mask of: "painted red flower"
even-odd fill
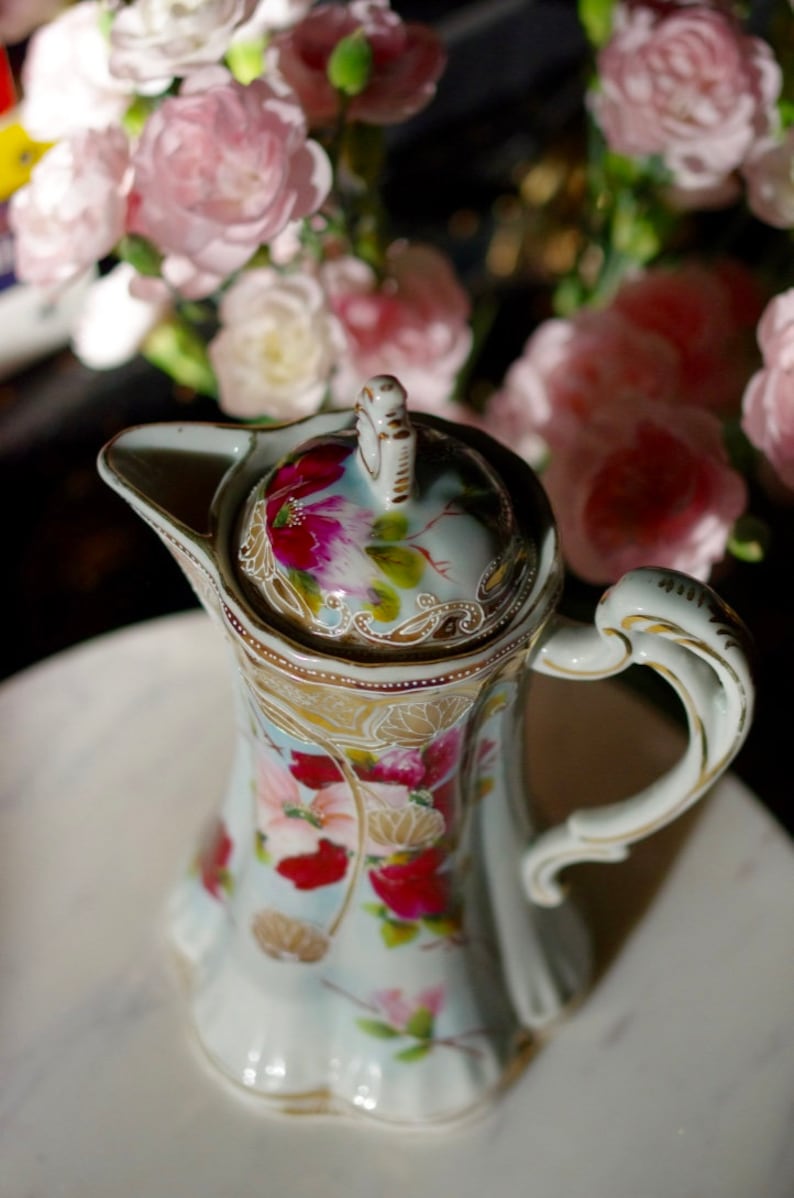
[[[289,767],[290,771],[297,781],[313,790],[317,790],[344,780],[341,769],[334,759],[328,755],[307,753],[293,750]]]
[[[401,919],[412,920],[443,913],[452,905],[448,876],[441,871],[445,855],[433,846],[408,862],[388,865],[370,871],[370,881],[378,897]]]
[[[316,852],[283,859],[276,867],[276,871],[288,880],[299,890],[311,890],[340,881],[347,871],[348,857],[347,850],[325,838],[321,838]]]
[[[221,891],[228,892],[231,886],[231,877],[227,867],[234,847],[223,820],[218,819],[210,827],[200,847],[197,863],[202,885],[212,897],[219,900],[223,897]]]

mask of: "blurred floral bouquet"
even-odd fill
[[[397,373],[416,408],[483,426],[541,468],[572,570],[587,581],[602,583],[639,564],[665,564],[705,578],[729,550],[748,559],[763,553],[761,530],[749,515],[747,477],[762,477],[784,496],[794,489],[794,290],[785,290],[794,206],[794,81],[790,76],[794,22],[787,0],[757,34],[730,0],[707,2],[580,0],[580,16],[593,50],[575,257],[554,289],[552,314],[533,329],[528,312],[525,349],[490,395],[467,404],[479,341],[472,335],[472,303],[448,257],[435,246],[391,239],[383,203],[384,127],[409,119],[432,100],[446,57],[432,28],[401,19],[386,0],[312,4],[309,0],[79,0],[33,33],[22,70],[24,124],[32,137],[53,144],[11,203],[19,279],[50,289],[64,287],[101,264],[75,337],[76,354],[95,368],[113,367],[140,351],[180,382],[217,397],[221,409],[233,418],[289,420],[350,401],[371,373]]]

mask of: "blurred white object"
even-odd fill
[[[26,366],[67,344],[94,275],[90,272],[51,298],[47,296],[39,289],[28,285],[15,284],[0,292],[0,380],[9,377]]]

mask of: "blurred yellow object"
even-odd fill
[[[27,183],[34,166],[50,147],[50,143],[41,143],[33,140],[12,113],[0,125],[0,202],[6,200],[16,191]]]

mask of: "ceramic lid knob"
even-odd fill
[[[340,413],[339,431],[306,441],[274,467],[250,494],[243,516],[237,563],[254,610],[287,621],[299,636],[326,647],[389,654],[435,653],[479,641],[502,627],[524,595],[534,574],[534,546],[520,533],[505,486],[480,451],[455,436],[456,425],[422,416],[409,417],[404,387],[391,376],[377,376],[363,386],[352,413]]]

